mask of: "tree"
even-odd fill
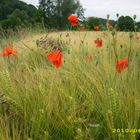
[[[134,31],[134,21],[131,17],[127,16],[126,17],[122,16],[118,19],[118,27],[120,30],[121,31]]]
[[[32,24],[30,25],[35,25],[35,23],[41,23],[42,18],[43,16],[41,11],[39,10],[34,6],[30,4],[29,5],[24,2],[17,0],[0,0],[1,1],[0,4],[0,25],[5,28],[7,28],[15,26],[20,26],[20,24],[19,23],[27,25],[29,25],[28,23]],[[17,16],[17,20],[16,18]],[[25,22],[26,20],[26,24]]]
[[[84,11],[79,1],[80,0],[39,0],[39,9],[41,9],[43,11],[44,15],[44,17],[46,25],[52,28],[57,28],[61,29],[66,28],[68,23],[67,19],[70,14],[77,14],[80,18],[83,14],[83,10]]]
[[[136,23],[137,29],[139,32],[140,30],[140,22],[138,22]]]
[[[55,24],[55,10],[54,1],[50,0],[39,0],[39,10],[42,11],[44,19],[44,23],[45,22],[47,27],[53,27]]]
[[[62,11],[61,9],[61,16],[63,23],[63,27],[67,27],[68,23],[68,19],[67,21],[68,16],[72,14],[76,14],[79,18],[83,18],[84,16],[84,10],[82,6],[79,1],[80,0],[63,0],[61,7]]]
[[[93,30],[94,28],[94,26],[101,26],[101,19],[92,17],[89,17],[87,20],[87,24],[89,28],[89,30]]]
[[[29,20],[29,16],[27,14],[24,10],[20,11],[21,10],[16,9],[12,14],[8,16],[8,18],[2,21],[1,24],[2,28],[6,28],[4,29],[10,28],[14,29],[19,26],[26,26],[24,25],[28,26],[29,25],[28,20]]]

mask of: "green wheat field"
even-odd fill
[[[140,34],[135,32],[131,33],[127,32],[105,31],[106,32],[94,31],[74,31],[54,32],[25,30],[14,33],[13,31],[11,37],[0,39],[0,46],[12,45],[13,49],[17,51],[16,58],[13,54],[7,57],[0,56],[0,140],[140,140],[140,39]],[[62,65],[57,69],[47,58],[47,53],[51,52],[53,48],[60,48],[63,50]],[[116,69],[116,57],[120,60],[129,57],[129,66],[120,73]],[[102,39],[103,43],[102,48],[96,47],[95,40],[98,38]],[[0,51],[2,55],[3,49],[1,47]]]

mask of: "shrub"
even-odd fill
[[[124,17],[125,16],[121,16],[118,20],[118,28],[122,31],[134,31],[134,22],[132,18],[128,16]]]

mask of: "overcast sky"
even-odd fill
[[[99,17],[106,18],[106,15],[110,13],[111,19],[116,19],[116,13],[119,13],[121,15],[126,15],[133,16],[135,13],[137,16],[137,21],[140,21],[140,0],[80,0],[81,3],[86,10],[85,12],[85,16],[94,16]],[[29,3],[35,5],[35,6],[38,5],[38,0],[21,0],[27,2],[29,5]]]

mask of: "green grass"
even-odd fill
[[[63,65],[58,69],[53,66],[46,58],[45,50],[37,47],[36,44],[36,40],[45,35],[45,33],[34,33],[28,32],[24,38],[16,38],[2,39],[1,46],[8,44],[13,44],[18,53],[18,60],[11,56],[7,58],[0,57],[0,140],[139,140],[140,138],[139,133],[130,132],[128,133],[121,131],[121,133],[113,133],[113,129],[140,129],[140,85],[140,55],[139,40],[136,40],[134,32],[132,40],[129,36],[129,33],[120,32],[113,38],[111,32],[107,32],[106,37],[100,32],[69,32],[69,36],[67,36],[68,32],[49,33],[49,37],[56,38],[66,41],[69,45],[65,47],[70,47],[70,53],[64,52],[63,55]],[[114,46],[116,49],[119,60],[120,59],[127,57],[131,48],[129,67],[121,73],[118,73],[115,68],[115,64],[116,60],[114,52]],[[103,48],[96,48],[94,41],[97,37],[101,37],[104,43]],[[89,55],[93,55],[93,60],[89,61],[87,57]],[[82,40],[85,43],[81,43]]]

